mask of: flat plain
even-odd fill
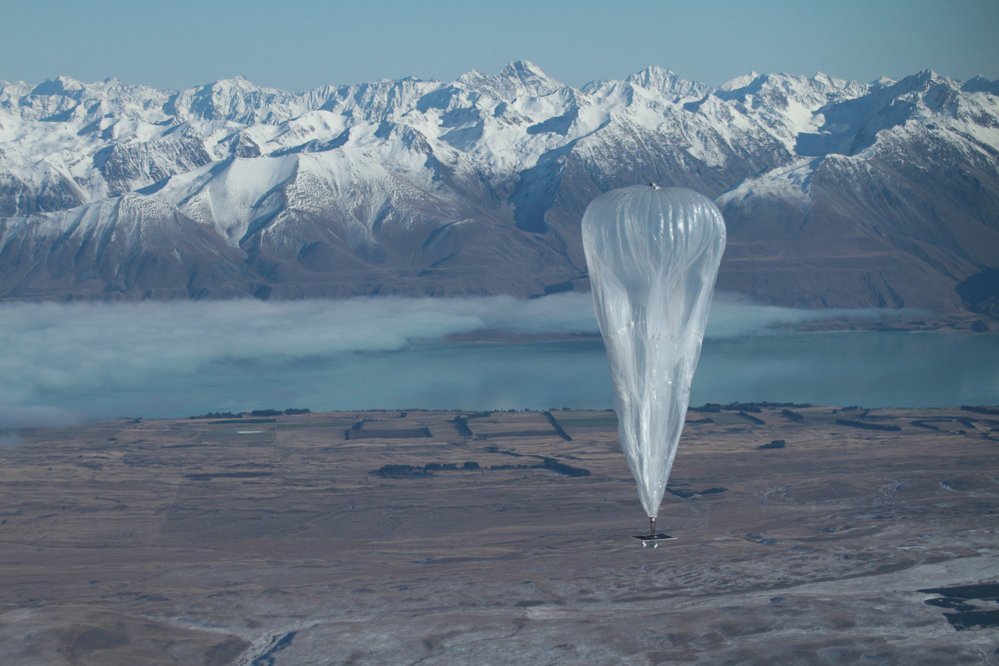
[[[743,405],[690,413],[658,524],[677,539],[647,550],[632,536],[648,529],[609,412],[376,412],[105,422],[71,428],[24,431],[0,437],[0,664],[67,664],[450,664],[999,663],[999,415],[955,409],[920,410]]]

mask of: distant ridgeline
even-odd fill
[[[696,189],[717,201],[729,226],[729,243],[717,286],[770,303],[804,307],[914,307],[954,313],[974,311],[985,319],[999,316],[999,172],[995,165],[999,149],[999,83],[979,78],[958,82],[925,70],[897,81],[866,84],[816,76],[749,74],[714,89],[653,66],[622,81],[595,82],[578,89],[562,84],[529,62],[513,62],[495,76],[472,71],[451,82],[404,80],[322,87],[300,94],[259,87],[239,77],[176,92],[111,81],[90,84],[63,77],[38,84],[0,83],[0,299],[296,298],[391,294],[440,296],[499,294],[529,296],[588,288],[580,238],[580,217],[593,197],[612,188],[651,181]]]

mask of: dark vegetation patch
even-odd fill
[[[787,409],[781,409],[781,415],[791,421],[796,422],[800,422],[804,420],[804,416],[797,412]]]
[[[698,424],[711,424],[715,423],[714,419],[710,417],[704,417],[704,418],[689,420],[686,421],[687,424],[697,425]]]
[[[999,582],[957,586],[949,587],[920,589],[919,592],[930,594],[935,594],[954,598],[970,600],[974,599],[992,601],[999,603]]]
[[[475,471],[481,469],[479,463],[474,461],[466,461],[462,463],[429,463],[425,465],[413,465],[395,464],[385,465],[378,469],[371,472],[371,474],[387,478],[424,478],[433,476],[435,472],[456,471]]]
[[[901,431],[901,427],[895,425],[864,422],[848,419],[837,418],[835,422],[840,425],[861,429],[883,431],[890,431],[894,432]]]
[[[187,418],[191,420],[204,419],[240,418],[242,418],[242,414],[230,412],[209,412],[201,415],[192,415]]]
[[[553,414],[549,411],[545,411],[544,414],[559,436],[566,441],[572,441],[572,437],[568,435]]]
[[[492,453],[497,453],[510,456],[517,457],[525,457],[524,455],[508,449],[501,449],[500,447],[493,445],[485,447],[485,451]]]
[[[371,472],[372,474],[386,478],[420,478],[429,477],[433,475],[422,466],[394,464],[390,465],[385,465],[378,469]]]
[[[685,488],[667,487],[667,491],[676,496],[684,499],[688,499],[700,496],[718,494],[728,491],[726,487],[713,487],[703,490],[694,490]]]
[[[762,419],[751,415],[745,411],[740,410],[737,414],[741,417],[757,425],[765,425],[765,421]]]
[[[980,423],[987,427],[993,423],[988,420],[945,416],[939,416],[937,417],[928,417],[920,419],[911,420],[910,424],[914,426],[934,431],[950,434],[965,434],[965,431],[955,431],[939,426],[945,424],[959,424],[968,430],[975,431],[978,429],[975,423]]]
[[[707,403],[698,407],[691,407],[689,411],[701,413],[718,413],[722,411],[730,411],[754,413],[759,413],[764,409],[789,408],[809,408],[814,406],[810,403],[776,402],[765,402],[735,402],[724,405],[717,403]]]
[[[386,465],[370,473],[387,478],[424,478],[432,476],[438,472],[465,471],[476,471],[484,469],[476,461],[467,461],[462,464],[454,463],[431,463],[424,465]],[[590,476],[590,471],[586,469],[569,465],[552,458],[542,457],[541,462],[531,463],[491,465],[488,470],[543,469],[565,476],[576,477]],[[521,457],[526,457],[510,452],[502,452]]]
[[[243,425],[252,424],[273,423],[277,420],[274,418],[241,418],[234,419],[227,419],[214,421],[210,421],[209,424],[214,425],[227,425],[236,424]]]
[[[760,450],[779,449],[785,448],[786,442],[782,439],[777,440],[773,440],[769,443],[756,447]]]
[[[999,408],[980,406],[963,405],[959,408],[963,411],[988,415],[999,415]]]
[[[586,469],[571,466],[560,462],[554,459],[545,458],[543,462],[530,464],[505,464],[493,465],[488,469],[496,471],[515,470],[545,469],[564,476],[577,477],[590,476],[590,471]]]
[[[888,421],[897,419],[896,415],[886,414],[872,414],[870,409],[865,409],[862,413],[858,415],[858,418],[871,421]]]
[[[474,433],[468,425],[468,421],[467,418],[460,416],[456,416],[452,421],[459,435],[469,438],[473,437]]]
[[[590,471],[584,468],[574,467],[559,461],[553,458],[544,458],[542,464],[535,466],[537,467],[549,470],[561,475],[573,477],[581,477],[590,475]]]
[[[949,587],[920,589],[922,593],[938,595],[938,597],[925,600],[925,604],[952,611],[943,614],[955,630],[960,631],[976,628],[999,628],[999,610],[994,607],[999,601],[999,583],[983,583],[985,584],[968,585]]]
[[[312,413],[309,408],[288,408],[283,410],[266,409],[254,410],[247,413],[253,417],[273,417],[285,415],[300,415]],[[247,412],[237,413],[227,411],[223,412],[210,412],[198,415],[194,415],[187,417],[189,420],[208,419],[243,419]]]
[[[960,631],[975,628],[999,628],[999,610],[985,610],[981,611],[972,611],[953,613],[945,613],[944,616],[956,630]]]

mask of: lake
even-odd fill
[[[597,339],[553,342],[412,344],[400,350],[344,353],[335,356],[282,360],[217,360],[194,375],[160,370],[156,376],[102,387],[98,392],[87,386],[53,391],[49,396],[54,405],[85,415],[185,416],[207,412],[261,408],[307,407],[315,411],[363,409],[543,409],[563,407],[601,409],[613,407],[613,391],[603,347]],[[940,406],[999,403],[999,374],[996,369],[997,337],[928,333],[853,332],[849,333],[811,333],[707,340],[693,385],[691,403],[747,401],[804,402],[829,405],[898,406]]]
[[[0,373],[8,379],[0,388],[0,429],[64,423],[84,418],[135,416],[166,417],[267,408],[305,407],[315,411],[365,409],[483,409],[612,408],[613,393],[606,359],[585,300],[573,296],[540,305],[504,299],[434,302],[429,299],[387,299],[318,306],[315,301],[271,305],[252,302],[213,304],[9,305],[0,307]],[[767,326],[796,320],[790,310],[723,304],[714,310],[694,383],[691,404],[742,401],[807,402],[812,404],[917,407],[999,403],[999,336],[948,333],[854,332],[817,333],[777,332]],[[451,337],[481,330],[507,330],[520,341],[456,342]],[[556,332],[561,340],[530,338],[543,331]]]

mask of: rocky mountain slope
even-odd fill
[[[765,302],[812,307],[911,306],[952,312],[967,306],[954,287],[999,264],[999,83],[978,78],[959,83],[926,70],[901,80],[861,84],[828,77],[750,74],[713,89],[654,66],[621,81],[594,82],[578,89],[560,83],[529,62],[513,62],[496,76],[472,71],[449,83],[411,79],[324,87],[298,94],[258,87],[239,77],[174,93],[110,80],[89,85],[64,77],[37,85],[0,83],[0,299],[291,298],[368,294],[461,295],[506,293],[525,296],[587,287],[578,224],[588,201],[606,189],[648,181],[694,188],[716,199],[726,216],[730,239],[718,286]]]

